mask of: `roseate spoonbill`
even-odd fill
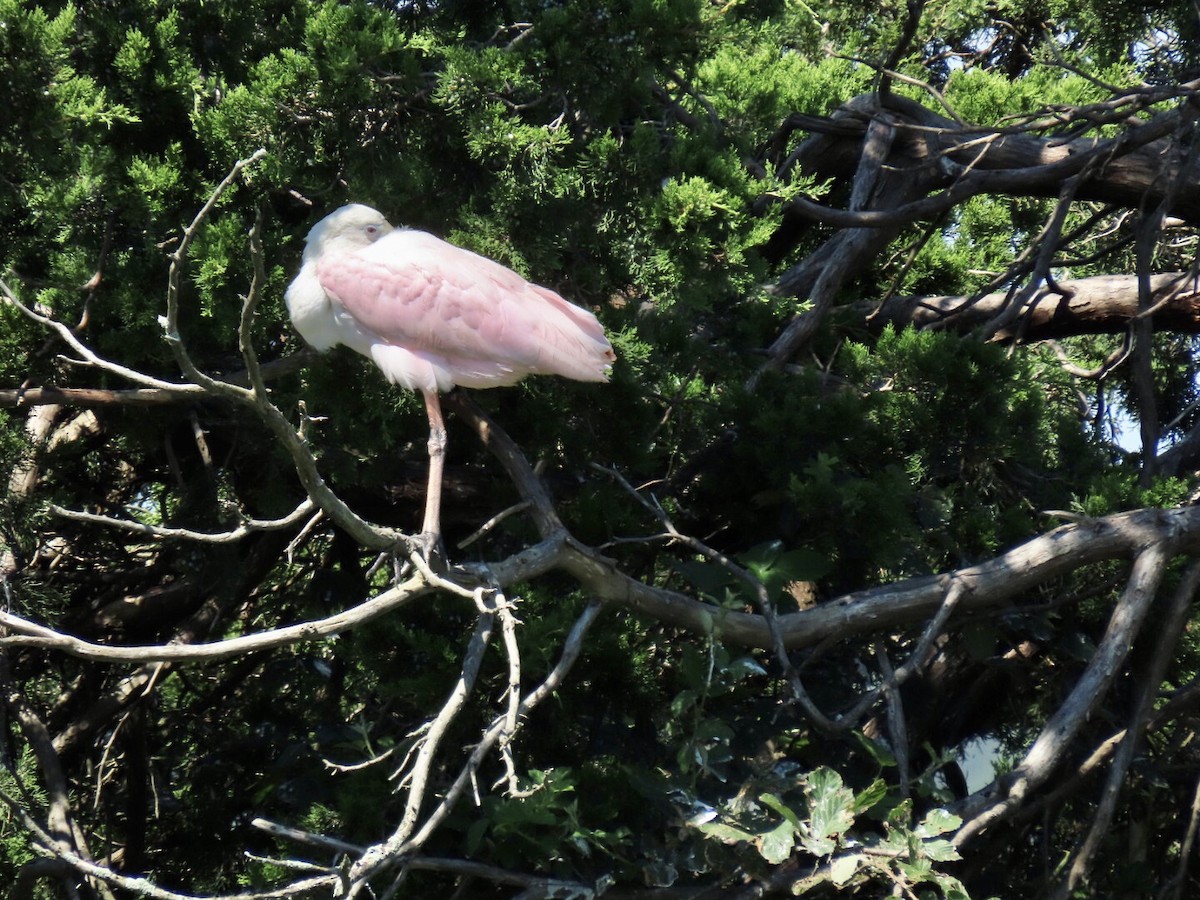
[[[380,212],[361,204],[346,205],[323,218],[308,233],[300,271],[285,294],[292,323],[305,341],[321,352],[341,343],[371,359],[391,382],[423,394],[430,427],[428,447],[430,470],[421,540],[429,555],[440,542],[440,505],[446,436],[438,395],[458,385],[475,388],[511,385],[531,374],[554,374],[581,381],[606,382],[615,354],[597,318],[548,289],[529,282],[502,265],[422,231],[393,227]]]

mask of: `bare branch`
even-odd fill
[[[507,713],[495,720],[472,750],[470,756],[436,808],[417,832],[407,841],[400,828],[386,841],[369,848],[349,874],[350,891],[346,894],[348,900],[358,895],[375,874],[403,859],[406,853],[422,846],[447,817],[474,778],[479,766],[495,744],[507,731]],[[563,645],[558,662],[542,682],[522,700],[518,712],[518,719],[526,716],[559,687],[579,656],[588,630],[601,611],[601,604],[591,602],[576,621]]]
[[[1108,275],[1057,282],[1054,290],[1044,285],[1026,301],[1019,327],[1000,328],[991,337],[998,342],[1019,340],[1026,343],[1088,334],[1125,332],[1143,313],[1139,308],[1138,279],[1136,275]],[[920,328],[934,327],[968,333],[996,315],[1008,300],[1008,292],[997,292],[974,299],[962,296],[890,297],[877,307],[872,303],[857,304],[847,308],[856,316],[867,317],[872,330],[881,330],[888,325],[900,328],[910,325]],[[1185,273],[1167,273],[1150,276],[1149,285],[1154,308],[1149,317],[1156,329],[1187,333],[1200,333],[1200,289],[1195,278]]]
[[[120,389],[79,388],[46,386],[32,387],[0,389],[0,408],[18,408],[26,406],[58,405],[95,408],[129,406],[156,406],[174,404],[196,403],[210,399],[199,392],[167,390],[155,388]],[[261,364],[260,371],[264,381],[274,380],[294,373],[304,366],[310,364],[317,354],[310,349],[302,349],[288,357]],[[248,385],[248,374],[244,371],[230,373],[224,378],[226,382],[237,385]]]
[[[424,801],[429,775],[442,738],[450,725],[462,710],[474,686],[487,646],[491,641],[494,613],[483,613],[477,618],[476,627],[465,652],[460,676],[440,710],[419,739],[419,750],[412,770],[399,781],[400,786],[408,785],[408,797],[401,822],[387,843],[398,846],[408,839],[416,825],[421,806]]]
[[[208,200],[184,231],[177,247],[170,257],[166,306],[167,312],[162,322],[165,336],[185,376],[193,383],[200,386],[208,393],[244,399],[248,391],[244,388],[212,378],[198,369],[190,358],[179,332],[180,286],[181,274],[191,244],[200,228],[223,194],[232,186],[243,170],[267,156],[266,149],[259,149],[248,158],[237,161],[231,170],[212,192]]]
[[[146,878],[127,876],[95,863],[70,849],[58,846],[52,837],[25,809],[21,804],[0,788],[0,801],[7,805],[23,828],[32,836],[39,850],[60,859],[77,872],[103,883],[124,889],[138,896],[144,896],[159,900],[196,900],[195,895],[178,893],[158,886]],[[284,900],[302,896],[319,888],[328,888],[337,883],[337,875],[326,875],[289,885],[279,889],[215,896],[208,900]]]
[[[226,659],[252,652],[323,638],[359,626],[402,606],[433,590],[422,578],[416,577],[348,610],[323,618],[254,634],[230,638],[211,643],[154,645],[124,647],[94,643],[60,633],[0,609],[0,626],[11,633],[0,638],[0,647],[31,646],[57,650],[79,658],[111,662],[190,662]]]
[[[996,797],[986,790],[967,799],[963,805],[965,822],[952,840],[959,847],[984,829],[1012,813],[1031,793],[1048,779],[1070,742],[1110,685],[1129,649],[1153,600],[1171,554],[1162,543],[1151,543],[1138,553],[1125,589],[1112,614],[1104,637],[1083,674],[1068,697],[1051,716],[1019,765],[1004,779],[1002,796]]]
[[[4,281],[0,279],[0,295],[30,319],[57,334],[83,360],[82,364],[89,365],[119,376],[133,383],[181,398],[198,398],[208,393],[204,388],[195,384],[170,382],[150,376],[100,357],[78,339],[69,327],[24,305]]]
[[[316,505],[307,497],[298,507],[286,516],[271,520],[247,519],[230,531],[217,533],[201,532],[189,529],[147,524],[83,511],[70,510],[54,505],[47,508],[49,513],[71,520],[101,525],[160,539],[181,539],[213,544],[234,543],[256,532],[279,530],[284,530],[300,523],[314,511]]]
[[[1115,814],[1117,801],[1153,710],[1161,685],[1173,658],[1171,654],[1158,650],[1152,656],[1141,683],[1136,702],[1130,716],[1130,722],[1110,767],[1100,803],[1092,819],[1091,827],[1071,866],[1067,876],[1060,884],[1057,897],[1063,900],[1080,888]],[[1155,636],[1155,643],[1161,648],[1174,648],[1187,620],[1188,613],[1200,584],[1200,562],[1193,562],[1186,571],[1169,604]]]

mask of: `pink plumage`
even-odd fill
[[[358,203],[340,208],[317,223],[308,234],[300,272],[285,293],[291,320],[303,339],[320,351],[341,343],[372,359],[390,381],[423,393],[430,422],[430,472],[422,540],[427,557],[440,542],[440,500],[445,434],[437,393],[459,385],[479,388],[510,385],[531,374],[557,375],[581,381],[606,381],[616,355],[594,315],[497,263],[420,231],[393,228],[379,212]]]
[[[512,384],[531,374],[552,374],[583,381],[605,381],[615,355],[596,317],[549,290],[531,283],[500,264],[419,231],[392,228],[379,212],[358,204],[340,208],[317,224],[310,233],[301,271],[286,295],[293,322],[303,337],[320,350],[341,342],[371,358],[389,379],[410,389],[447,391],[454,385],[489,387]]]

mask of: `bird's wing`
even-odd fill
[[[394,231],[355,254],[331,254],[317,262],[317,274],[323,288],[356,322],[389,343],[459,361],[486,361],[517,373],[555,374],[579,380],[604,381],[614,353],[594,315],[569,303],[552,291],[532,284],[504,266],[420,231]]]

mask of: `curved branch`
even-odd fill
[[[923,576],[847,594],[812,608],[776,616],[779,634],[789,650],[815,646],[826,639],[907,626],[938,614],[956,581],[964,593],[956,597],[958,612],[974,612],[1000,607],[1056,577],[1101,561],[1129,558],[1148,545],[1159,545],[1168,556],[1200,549],[1200,505],[1167,510],[1147,509],[1066,524],[985,562],[938,575]],[[645,583],[622,572],[614,561],[559,530],[535,546],[488,566],[498,585],[505,586],[559,569],[569,572],[591,596],[615,605],[623,606],[670,625],[701,634],[711,634],[732,645],[770,649],[774,643],[763,615],[722,608],[681,593]],[[415,578],[356,607],[324,619],[205,645],[125,647],[95,644],[58,633],[8,612],[0,611],[0,626],[16,633],[0,639],[0,643],[53,648],[79,657],[112,661],[188,661],[224,658],[244,652],[324,637],[364,623],[433,589],[424,578]]]
[[[1167,510],[1145,509],[1098,519],[1083,519],[1033,539],[989,561],[939,575],[919,577],[848,594],[815,607],[777,616],[784,643],[792,649],[814,646],[825,639],[905,626],[935,615],[953,581],[958,579],[966,591],[957,604],[960,611],[991,609],[1017,598],[1048,580],[1102,560],[1130,558],[1145,546],[1157,543],[1171,554],[1200,550],[1200,506]],[[645,584],[623,574],[611,560],[569,538],[565,541],[561,565],[597,597],[638,611],[666,623],[700,633],[713,633],[729,644],[752,647],[770,647],[770,635],[762,616],[721,608],[692,599],[686,595]]]
[[[5,610],[0,610],[0,627],[12,633],[0,638],[0,646],[30,646],[57,650],[78,658],[109,662],[192,662],[220,660],[286,645],[324,638],[361,625],[400,607],[432,590],[422,577],[416,577],[352,608],[324,618],[255,634],[240,636],[210,643],[153,645],[124,647],[95,643],[61,633],[23,618]]]
[[[180,539],[212,544],[234,543],[256,532],[282,530],[298,524],[313,513],[315,506],[311,498],[307,498],[288,515],[273,520],[246,519],[230,531],[216,533],[195,531],[191,529],[154,525],[87,512],[67,509],[52,504],[47,511],[54,515],[76,521],[102,525],[159,539]]]

